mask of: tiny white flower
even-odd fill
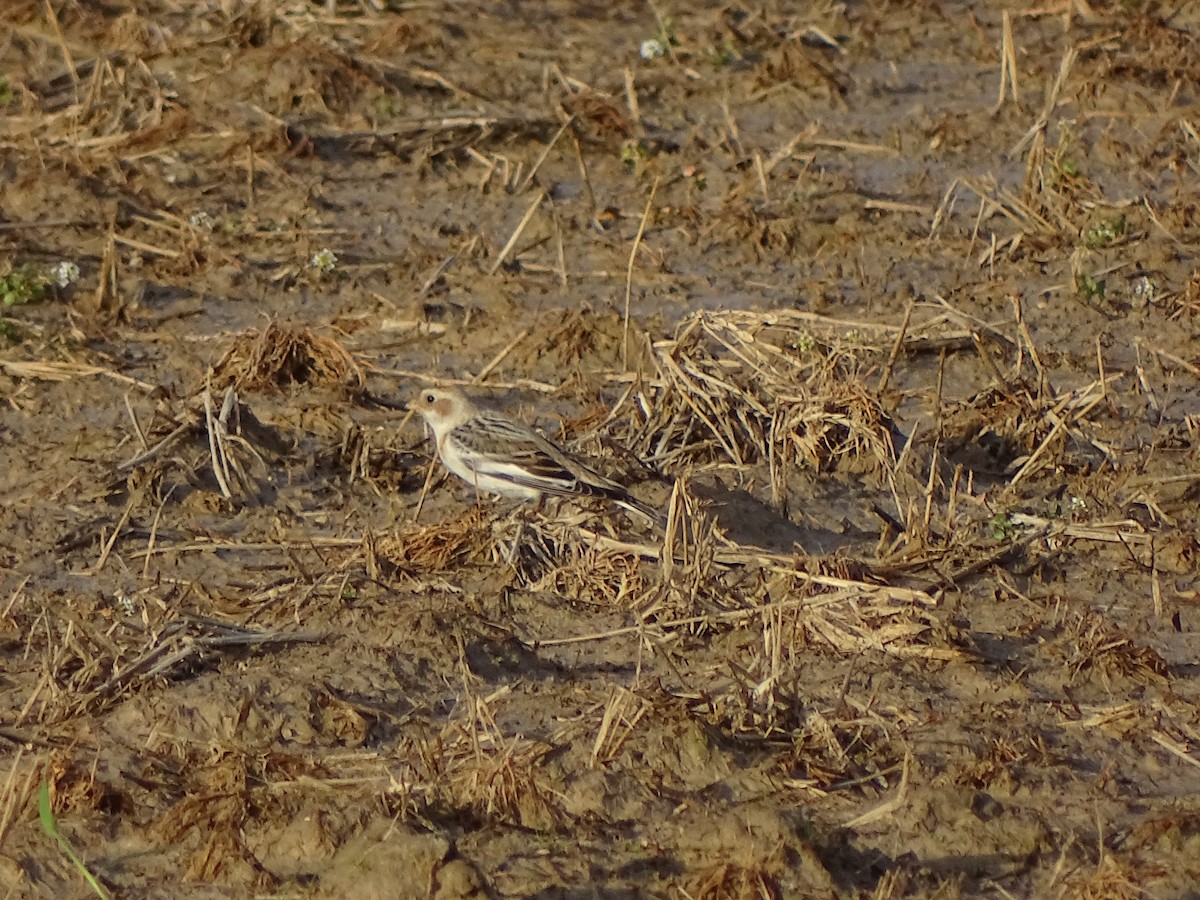
[[[80,272],[78,265],[71,261],[60,261],[51,271],[52,276],[58,287],[64,288],[73,283],[78,279]]]
[[[648,60],[659,58],[666,54],[666,47],[663,42],[655,38],[643,40],[640,46],[640,54],[643,59]]]
[[[315,253],[310,260],[310,266],[314,269],[323,274],[333,271],[337,264],[338,260],[334,252],[328,248],[325,248]]]

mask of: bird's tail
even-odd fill
[[[619,506],[645,519],[662,530],[666,528],[666,516],[659,510],[627,494],[613,499]]]

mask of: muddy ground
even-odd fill
[[[13,294],[3,311],[0,525],[0,879],[6,897],[1089,897],[1200,897],[1200,580],[1196,576],[1200,499],[1200,170],[1200,5],[1144,2],[732,4],[259,2],[8,2],[0,35],[0,267],[7,290],[64,260],[79,266],[76,283]],[[671,515],[665,534],[602,505],[495,503],[433,470],[423,427],[390,404],[433,380],[459,383],[569,444]]]

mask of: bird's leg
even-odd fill
[[[524,518],[518,515],[517,517],[517,530],[510,545],[505,562],[509,566],[516,572],[518,568],[517,559],[521,541],[524,536],[525,524]]]

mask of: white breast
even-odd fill
[[[478,492],[525,499],[540,499],[541,492],[529,487],[515,484],[504,476],[505,469],[520,473],[518,467],[489,460],[488,471],[479,472],[475,455],[463,452],[461,447],[454,440],[444,440],[439,448],[441,460],[447,469],[473,486]]]

